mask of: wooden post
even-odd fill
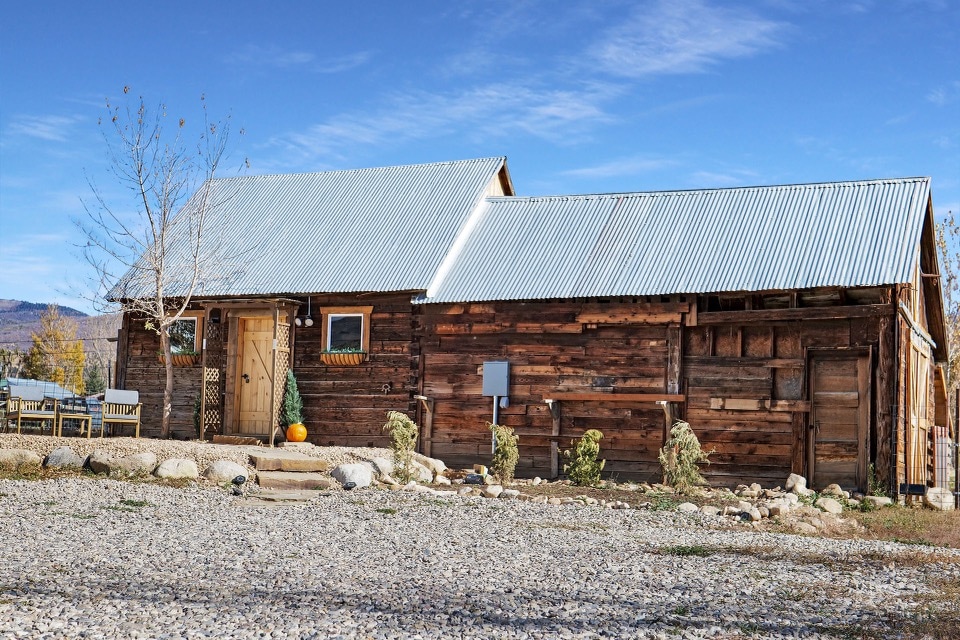
[[[423,455],[431,458],[432,452],[432,425],[435,402],[433,398],[421,395],[417,395],[413,398],[419,401],[424,410],[423,415],[423,419],[421,445]]]
[[[559,477],[560,470],[559,459],[559,446],[558,439],[560,434],[561,422],[561,406],[559,400],[544,400],[548,405],[552,419],[552,424],[550,448],[551,470],[550,468],[551,479],[555,479]]]
[[[679,325],[671,325],[668,329],[668,361],[666,387],[667,394],[678,394],[680,390],[682,371],[682,327]]]

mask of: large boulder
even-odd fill
[[[111,469],[114,465],[114,456],[104,451],[97,450],[87,457],[86,464],[94,473],[101,474],[109,474]]]
[[[0,466],[12,467],[35,466],[41,465],[42,461],[41,457],[33,451],[22,449],[0,449]]]
[[[210,481],[218,484],[232,481],[238,477],[242,477],[246,480],[249,476],[249,472],[246,467],[230,460],[217,460],[208,466],[203,473],[204,478]]]
[[[193,460],[187,459],[177,459],[175,458],[166,460],[160,463],[154,471],[154,475],[159,478],[168,479],[195,479],[199,477],[199,472],[196,464]]]
[[[373,472],[378,479],[383,480],[384,478],[392,476],[394,472],[394,465],[391,459],[383,457],[374,457],[367,462],[370,465]]]
[[[368,487],[373,482],[373,473],[369,465],[358,463],[345,463],[337,466],[331,472],[331,476],[338,481],[341,485],[345,486],[349,483],[353,483],[353,487],[358,488]]]
[[[60,468],[82,468],[85,460],[69,447],[60,447],[55,449],[45,458],[43,463],[45,467]]]
[[[127,476],[152,473],[157,466],[157,456],[151,452],[144,452],[121,457],[115,456],[107,452],[97,450],[87,458],[86,465],[95,473],[113,476]]]
[[[413,457],[416,462],[430,470],[432,476],[441,475],[447,470],[445,463],[441,460],[429,457],[418,453],[414,453]]]
[[[794,474],[790,474],[785,483],[784,487],[787,491],[800,496],[807,496],[813,493],[813,491],[807,488],[807,481],[805,477],[798,474]]]
[[[151,452],[142,452],[123,457],[116,460],[118,472],[122,472],[131,475],[145,474],[147,475],[152,474],[157,465],[157,456]]]
[[[815,506],[825,512],[837,515],[841,514],[843,510],[841,503],[832,498],[823,496],[816,500]]]
[[[937,487],[932,487],[927,489],[923,499],[925,505],[933,509],[941,511],[947,511],[954,510],[955,506],[954,497],[949,489]]]

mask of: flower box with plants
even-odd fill
[[[367,353],[361,350],[353,348],[336,348],[327,350],[321,351],[321,360],[325,365],[346,366],[358,365],[366,361]]]

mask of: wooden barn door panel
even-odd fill
[[[273,321],[268,317],[257,317],[240,319],[240,339],[239,343],[237,391],[238,395],[238,434],[263,435],[269,434],[271,421],[270,404],[272,389],[270,372],[272,359]]]
[[[819,490],[834,482],[847,489],[863,489],[866,474],[867,440],[869,417],[869,357],[864,355],[841,356],[833,353],[814,354],[811,361],[811,411],[808,448],[811,486]]]

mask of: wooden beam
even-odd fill
[[[686,397],[682,394],[631,393],[623,393],[589,392],[585,393],[565,392],[559,392],[542,396],[546,399],[573,401],[590,401],[654,403],[659,402],[686,402]]]
[[[805,365],[804,359],[797,358],[736,357],[708,356],[686,356],[683,363],[687,366],[731,366],[758,367],[776,369],[802,369]]]
[[[699,325],[714,324],[739,324],[757,322],[770,322],[808,320],[838,320],[843,319],[886,316],[893,313],[892,306],[885,304],[824,307],[807,307],[791,309],[768,309],[744,311],[702,312],[697,316]]]

